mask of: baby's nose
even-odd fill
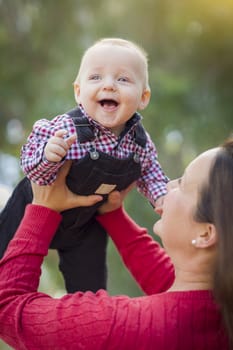
[[[109,78],[105,78],[103,83],[104,83],[103,85],[104,89],[109,90],[115,90],[116,86],[115,87],[115,82],[113,78],[107,77]]]

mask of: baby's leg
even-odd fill
[[[100,224],[95,220],[91,220],[89,225],[87,225],[81,236],[77,233],[77,243],[69,248],[62,249],[58,249],[60,260],[59,267],[63,275],[65,281],[65,285],[68,292],[71,293],[78,291],[87,291],[87,290],[95,292],[100,289],[106,289],[107,277],[106,257],[107,241],[107,234]]]
[[[30,181],[25,177],[19,183],[15,188],[8,200],[6,205],[0,214],[0,258],[2,257],[10,241],[13,237],[24,215],[25,208],[28,203],[31,203],[32,199],[32,193]]]

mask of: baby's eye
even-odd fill
[[[89,80],[100,80],[101,78],[101,76],[97,74],[93,74],[95,75],[91,75],[89,78]]]
[[[129,82],[129,78],[124,76],[123,77],[119,77],[118,80],[118,81],[125,82]]]

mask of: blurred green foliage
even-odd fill
[[[191,0],[187,1],[173,0],[107,0],[92,1],[74,0],[14,0],[8,1],[0,0],[0,118],[1,122],[0,135],[0,150],[18,157],[21,146],[36,119],[44,117],[48,118],[72,108],[74,104],[72,84],[77,73],[81,56],[84,50],[97,39],[101,37],[121,37],[132,40],[143,46],[149,55],[149,68],[152,97],[150,105],[144,112],[144,125],[149,131],[158,149],[160,162],[169,177],[179,176],[187,162],[204,149],[218,145],[232,132],[233,122],[233,4],[232,0]],[[125,271],[111,243],[109,249],[109,289],[111,293],[127,293],[131,295],[139,295],[139,291]],[[148,227],[151,233],[153,223],[156,217],[148,203],[134,190],[126,200],[126,208],[139,224]],[[24,132],[21,142],[10,142],[6,135],[6,128],[11,119],[18,119],[22,124]],[[56,270],[57,262],[52,252],[47,264]]]

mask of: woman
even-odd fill
[[[119,193],[111,194],[110,203],[102,207],[102,215],[98,216],[99,221],[110,234],[126,264],[143,289],[149,295],[133,299],[123,296],[111,297],[103,290],[94,294],[90,292],[67,295],[59,299],[54,299],[42,293],[37,293],[41,264],[61,218],[58,212],[79,205],[89,205],[99,200],[99,196],[79,197],[69,192],[65,184],[65,176],[68,170],[67,166],[62,170],[53,186],[39,187],[33,184],[34,200],[27,208],[25,216],[0,265],[0,337],[16,349],[141,349],[183,349],[229,349],[233,339],[233,307],[232,303],[233,287],[233,253],[232,211],[233,193],[233,138],[221,147],[209,150],[198,157],[189,165],[181,179],[171,182],[168,186],[168,193],[160,210],[161,218],[154,226],[154,230],[161,238],[167,253],[141,228],[133,222],[119,205]]]

